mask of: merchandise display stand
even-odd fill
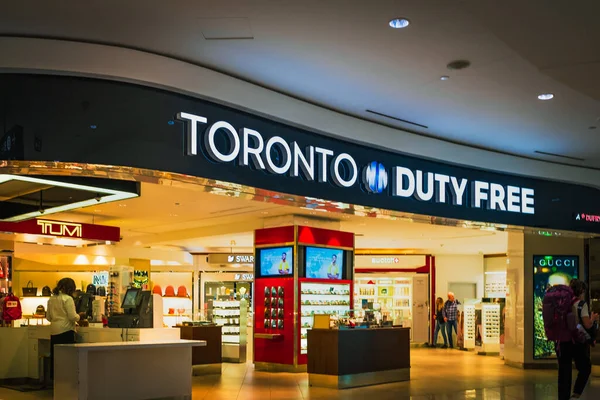
[[[312,328],[315,315],[329,315],[334,319],[349,312],[353,304],[353,292],[354,234],[350,233],[303,226],[287,226],[283,227],[263,229],[255,231],[255,290],[254,313],[254,361],[256,369],[261,370],[295,372],[306,371],[308,348],[308,331]]]
[[[476,326],[476,306],[477,300],[469,299],[464,301],[464,326],[463,330],[464,340],[464,350],[475,350]]]
[[[209,311],[212,316],[214,323],[222,327],[222,355],[223,361],[238,363],[242,363],[246,362],[247,346],[247,302],[244,298],[238,301],[213,301],[209,303]]]
[[[483,303],[481,306],[482,322],[481,326],[482,330],[482,349],[477,353],[480,355],[485,355],[500,356],[500,305],[495,303],[491,304]]]

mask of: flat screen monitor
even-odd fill
[[[121,308],[128,310],[137,308],[138,304],[138,299],[141,292],[141,289],[137,288],[131,288],[129,289],[128,289],[124,297]]]
[[[314,247],[306,247],[306,258],[305,256],[306,274],[306,278],[323,279],[342,279],[344,272],[344,264],[345,260],[344,255],[344,251],[340,249],[334,249]]]
[[[267,248],[259,250],[260,274],[262,277],[287,276],[293,275],[293,247],[287,247]]]

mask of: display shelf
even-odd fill
[[[397,325],[411,326],[412,316],[412,278],[408,279],[404,277],[400,278],[395,278],[371,276],[357,279],[354,292],[355,299],[354,308],[359,309],[363,308],[363,302],[371,303],[380,309],[381,314]]]
[[[223,327],[221,337],[223,346],[228,346],[227,349],[223,348],[223,358],[235,362],[246,361],[241,359],[246,355],[245,349],[246,343],[247,305],[245,300],[238,301],[234,300],[226,301],[216,300],[209,302],[209,315],[215,324]]]
[[[467,349],[472,349],[475,347],[476,325],[476,314],[475,305],[464,305],[464,324],[463,328],[464,346]]]
[[[499,344],[500,336],[500,305],[496,304],[482,304],[482,339],[484,343],[489,344]]]
[[[301,282],[299,312],[301,316],[300,337],[300,354],[307,354],[307,339],[304,337],[307,333],[308,329],[312,328],[314,321],[314,315],[341,315],[350,310],[351,304],[350,293],[350,285],[330,282],[325,283],[305,282]],[[321,304],[313,304],[317,302]]]

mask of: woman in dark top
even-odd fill
[[[446,329],[443,311],[444,309],[444,300],[439,296],[436,301],[436,312],[434,316],[435,322],[435,331],[433,339],[433,348],[437,347],[437,341],[440,330],[444,340],[444,344],[443,348],[448,348],[448,344],[447,340]]]

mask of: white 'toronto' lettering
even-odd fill
[[[287,173],[291,165],[292,160],[290,147],[286,141],[282,138],[278,136],[272,136],[267,142],[265,150],[266,157],[267,163],[267,170],[272,173],[277,174],[283,174]],[[272,158],[272,150],[275,145],[278,145],[282,152],[281,152],[283,160],[281,162],[281,166],[276,165]]]
[[[327,156],[331,156],[335,153],[334,152],[330,150],[318,147],[316,147],[315,152],[320,155],[321,162],[319,178],[318,181],[323,183],[327,182]]]

